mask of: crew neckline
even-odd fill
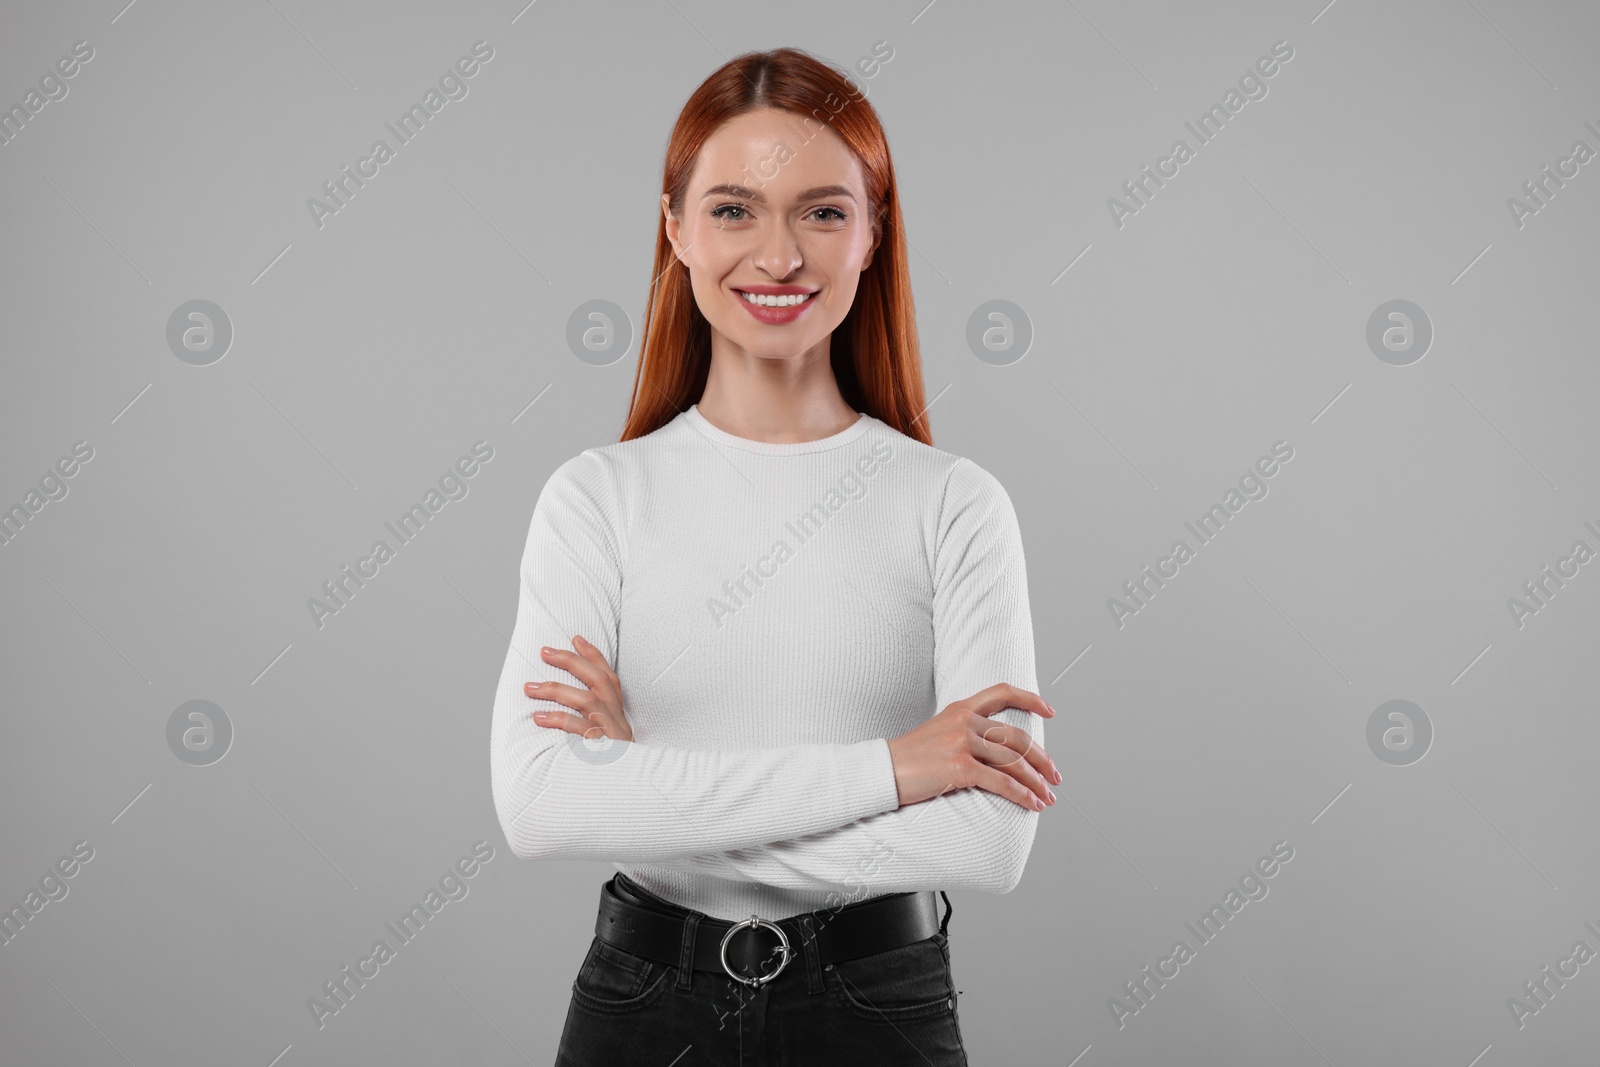
[[[792,455],[819,452],[842,446],[857,438],[869,428],[871,417],[864,412],[858,414],[858,419],[846,429],[824,438],[801,442],[765,442],[734,435],[715,426],[700,413],[696,402],[683,413],[683,417],[696,429],[714,442],[754,453],[768,455]]]

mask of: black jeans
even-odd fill
[[[804,942],[796,959],[772,982],[754,990],[722,973],[690,971],[625,952],[595,937],[572,987],[571,1002],[555,1060],[556,1067],[590,1067],[735,1065],[746,1067],[870,1064],[885,1067],[965,1067],[967,1062],[959,1029],[946,933],[938,932],[928,939],[865,957],[820,965]],[[629,891],[682,915],[695,914],[644,890],[620,872],[615,877]]]

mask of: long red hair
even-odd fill
[[[674,127],[664,158],[662,192],[670,196],[670,212],[681,219],[688,185],[700,148],[723,123],[746,112],[768,107],[792,111],[802,123],[829,125],[861,162],[873,223],[882,235],[871,264],[861,275],[853,306],[830,337],[831,365],[844,402],[931,446],[902,219],[892,161],[883,127],[875,110],[848,75],[800,49],[782,48],[739,55],[715,71],[690,95]],[[678,260],[666,235],[665,218],[658,216],[657,244],[632,397],[620,441],[641,437],[666,424],[702,397],[711,363],[710,325],[695,304],[688,268]]]

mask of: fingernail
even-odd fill
[[[538,682],[531,682],[526,684],[525,688],[529,690],[538,689],[544,683]]]
[[[542,653],[547,655],[553,653],[554,649],[550,647],[546,646],[541,649]]]
[[[550,713],[547,711],[540,711],[533,712],[533,717],[536,719],[547,719]]]
[[[1044,801],[1035,795],[1033,798],[1033,805],[1036,811],[1043,811],[1046,806]]]
[[[1051,804],[1055,803],[1057,798],[1053,791],[1047,787],[1046,791]]]

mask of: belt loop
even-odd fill
[[[801,930],[801,951],[805,963],[807,980],[806,989],[808,995],[816,995],[823,991],[820,951],[814,923],[814,913],[808,913],[797,917]]]
[[[953,906],[945,892],[941,889],[939,892],[944,901],[946,910],[940,925],[940,934],[946,934],[947,926],[953,910]]]
[[[691,990],[695,961],[695,952],[697,929],[702,917],[700,912],[692,912],[684,917],[684,930],[680,954],[679,969],[680,973],[676,985],[678,990],[687,992]]]

